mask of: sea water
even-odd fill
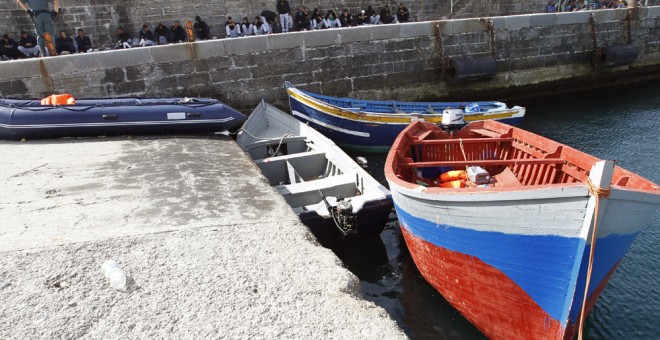
[[[521,127],[603,159],[614,159],[619,166],[636,173],[656,183],[660,183],[660,82],[633,86],[603,89],[518,102],[507,104],[527,106],[527,114]],[[485,337],[464,318],[438,293],[425,281],[417,270],[407,250],[398,227],[395,214],[391,214],[390,221],[379,238],[344,243],[334,249],[349,269],[360,278],[364,297],[385,308],[412,339],[477,339]],[[656,213],[650,223],[641,233],[619,265],[585,324],[585,337],[600,339],[660,339],[660,217],[660,213]],[[368,158],[368,171],[379,181],[386,184],[383,172],[385,155],[354,155]],[[494,98],[474,98],[484,100]]]

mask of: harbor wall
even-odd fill
[[[113,46],[116,41],[116,29],[121,26],[135,37],[144,23],[154,28],[160,21],[169,27],[176,20],[193,20],[197,14],[210,25],[212,37],[225,38],[224,25],[228,16],[232,16],[236,22],[245,17],[252,19],[264,9],[275,11],[276,0],[260,1],[218,0],[195,2],[180,0],[60,0],[61,14],[56,20],[56,29],[66,31],[73,36],[80,27],[91,37],[95,48],[108,48]],[[453,18],[484,17],[540,13],[546,11],[547,0],[485,0],[457,1],[443,0],[409,0],[402,3],[409,8],[411,14],[410,21],[426,21]],[[338,12],[348,8],[354,15],[372,4],[377,11],[388,2],[395,11],[400,1],[375,2],[364,0],[289,0],[293,12],[300,5],[307,7],[311,15],[312,9],[318,8],[324,11],[332,9]],[[21,31],[34,32],[34,24],[28,15],[16,4],[15,0],[0,1],[0,33],[8,33],[17,40]],[[650,0],[649,4],[660,5],[660,0]]]
[[[207,96],[217,98],[238,109],[248,111],[262,99],[283,107],[287,106],[283,82],[287,81],[309,90],[331,95],[381,99],[418,100],[447,97],[480,99],[501,90],[520,93],[531,90],[530,85],[569,82],[584,79],[595,84],[608,79],[619,79],[634,71],[644,77],[659,73],[647,71],[660,66],[660,7],[635,9],[630,20],[630,36],[640,55],[632,65],[594,71],[590,63],[593,52],[594,31],[598,47],[626,42],[628,38],[626,20],[627,10],[616,10],[449,20],[326,30],[218,40],[14,61],[0,62],[0,95],[7,97],[42,97],[55,93],[70,93],[77,97],[156,96]],[[494,79],[470,84],[448,85],[442,78],[442,64],[440,56],[455,57],[490,55],[494,48],[499,71]],[[589,23],[593,12],[595,26]],[[490,21],[494,29],[488,29]]]

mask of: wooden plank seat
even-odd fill
[[[503,171],[496,175],[492,176],[495,181],[494,185],[497,187],[511,187],[522,186],[524,185],[520,182],[511,169],[507,167]]]
[[[428,140],[421,140],[420,136],[428,137],[428,134],[420,134],[415,140],[411,140],[410,143],[412,145],[437,145],[460,144],[488,143],[501,142],[510,142],[514,141],[514,138],[479,138],[457,139]]]
[[[493,166],[504,165],[508,166],[525,165],[532,164],[530,165],[551,164],[563,164],[565,161],[559,158],[535,159],[521,159],[499,160],[482,160],[460,161],[439,161],[417,162],[405,161],[410,159],[405,159],[400,159],[399,166],[405,168],[417,168],[432,167],[449,166],[453,167],[474,166]]]
[[[485,129],[471,129],[470,131],[475,133],[480,134],[484,136],[493,137],[497,138],[502,136],[502,133],[497,132]]]

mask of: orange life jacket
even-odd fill
[[[440,178],[440,182],[448,182],[460,180],[466,180],[468,179],[467,172],[464,170],[452,170],[454,171],[449,171],[440,175],[439,180]]]
[[[55,105],[53,106],[62,105],[75,105],[75,100],[72,95],[68,94],[54,94],[52,95],[42,99],[41,101],[41,105]]]
[[[466,186],[465,181],[463,180],[453,180],[455,181],[450,181],[444,182],[439,185],[439,187],[444,188],[462,188]]]

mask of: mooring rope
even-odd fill
[[[590,253],[585,285],[584,293],[581,310],[580,317],[578,335],[578,339],[582,340],[583,336],[583,331],[585,316],[586,304],[593,266],[594,254],[595,249],[597,232],[599,211],[599,204],[600,198],[605,198],[610,197],[611,189],[605,189],[597,187],[588,176],[587,179],[587,186],[589,191],[595,198],[595,207],[594,224],[591,237]]]

